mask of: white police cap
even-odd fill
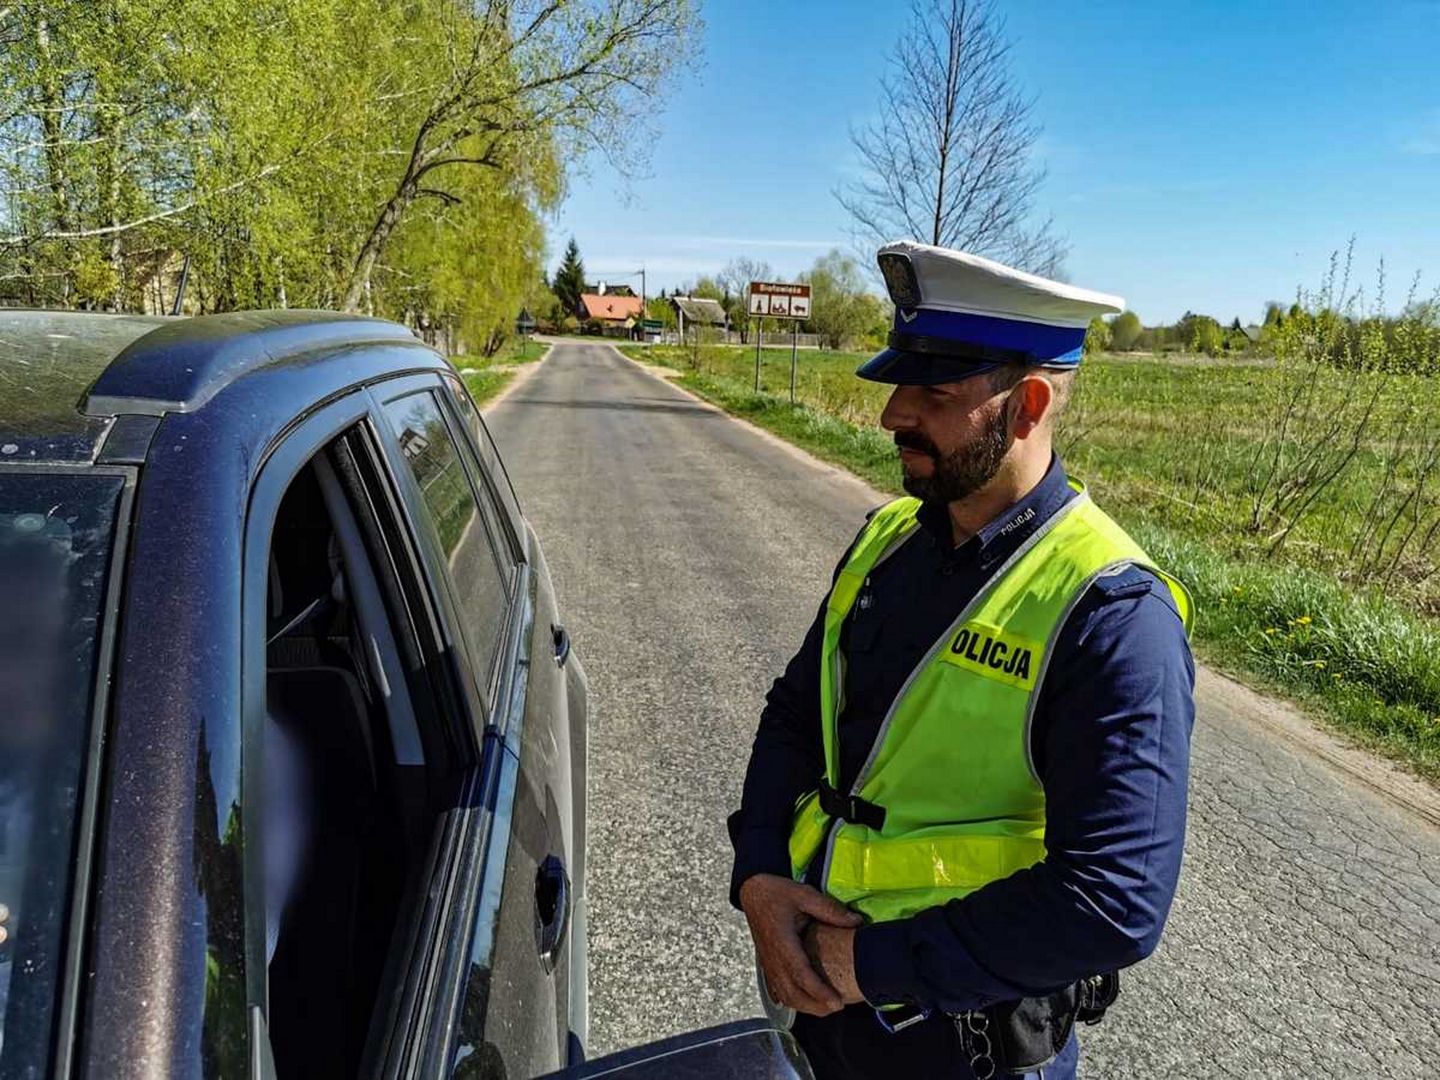
[[[1009,363],[1025,363],[1060,369],[1077,367],[1081,359],[1086,328],[1094,316],[1123,311],[1124,301],[1119,297],[1084,289],[1023,272],[966,252],[903,241],[882,246],[876,256],[896,311],[888,348],[862,366],[856,374],[879,382],[924,385],[955,381]]]

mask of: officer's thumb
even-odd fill
[[[864,919],[860,914],[846,907],[831,897],[810,887],[803,893],[799,905],[804,912],[814,918],[829,925],[847,928],[860,926]]]

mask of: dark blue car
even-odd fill
[[[0,317],[0,795],[0,1077],[523,1077],[571,1066],[573,1075],[808,1076],[788,1039],[759,1025],[735,1025],[586,1064],[585,833],[586,680],[562,624],[543,557],[475,407],[448,363],[399,325],[323,313],[249,313],[182,320],[13,310]]]

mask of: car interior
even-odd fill
[[[374,571],[374,537],[368,543],[351,503],[360,492],[351,446],[343,443],[316,457],[294,480],[278,509],[269,561],[267,629],[267,714],[262,788],[269,996],[268,1028],[279,1077],[356,1076],[381,1025],[380,989],[402,933],[408,892],[419,884],[434,822],[445,801],[448,751],[441,740],[423,738],[383,585]]]

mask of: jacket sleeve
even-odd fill
[[[802,645],[767,694],[745,776],[740,808],[730,815],[727,824],[735,854],[730,889],[731,904],[738,908],[738,890],[746,879],[760,873],[791,875],[788,841],[794,807],[800,796],[815,786],[823,768],[819,716],[819,661],[824,608],[809,628]]]
[[[855,937],[856,980],[871,1003],[908,1002],[957,1012],[1053,990],[1085,976],[1128,966],[1148,955],[1158,943],[1178,879],[1184,836],[1190,736],[1194,718],[1194,666],[1181,622],[1166,589],[1149,574],[1132,568],[1092,589],[1060,635],[1036,712],[1030,748],[1046,795],[1046,858],[1035,866],[988,885],[964,898],[902,920],[863,927]]]

